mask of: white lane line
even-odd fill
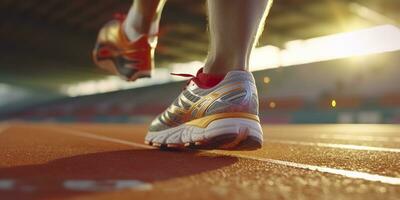
[[[379,136],[359,135],[351,135],[329,134],[320,134],[322,135],[314,136],[313,137],[313,138],[320,139],[327,139],[346,140],[355,140],[373,142],[400,142],[400,137],[394,136],[387,137],[383,136]]]
[[[10,179],[2,179],[4,180],[0,180],[0,190],[9,190],[13,189],[14,185],[15,185],[15,181]]]
[[[82,137],[94,139],[111,142],[122,144],[139,148],[154,149],[156,148],[148,145],[137,143],[119,139],[103,136],[98,135],[82,131],[74,130],[68,130],[56,128],[51,127],[51,129],[52,129],[58,132]]]
[[[144,191],[153,189],[152,188],[152,184],[147,183],[137,180],[65,180],[63,184],[64,188],[69,190],[78,191],[91,191],[95,192],[106,191],[116,191],[126,189],[131,189]]]
[[[289,134],[282,135],[268,134],[270,135],[265,135],[267,139],[269,137],[279,138],[283,137],[288,138],[303,138],[324,139],[345,140],[343,141],[351,140],[356,141],[377,142],[382,142],[399,143],[400,141],[400,137],[394,136],[387,137],[383,136],[379,136],[361,135],[354,135],[334,134],[329,134],[309,135],[300,135],[302,136],[296,135],[287,135]]]
[[[330,168],[330,167],[311,165],[305,164],[286,161],[272,159],[255,157],[255,156],[244,155],[240,155],[228,153],[212,151],[220,155],[234,156],[236,157],[261,161],[295,168],[315,171],[332,174],[339,175],[349,178],[363,179],[363,180],[380,182],[388,184],[396,185],[400,185],[400,178],[396,177],[382,176],[383,175],[374,174],[363,172],[349,170]]]
[[[347,149],[354,150],[373,151],[385,152],[396,153],[400,153],[400,149],[396,148],[376,147],[358,145],[340,144],[329,143],[311,142],[294,141],[290,140],[284,140],[270,139],[266,139],[266,142],[276,143],[285,144],[299,145],[306,146],[310,146],[325,147],[332,148]]]
[[[394,177],[385,176],[363,172],[354,171],[348,170],[338,169],[322,166],[311,165],[286,161],[272,159],[266,158],[261,158],[253,156],[237,154],[223,152],[216,150],[211,151],[203,151],[205,152],[212,153],[220,155],[232,156],[240,158],[249,159],[277,164],[300,169],[309,170],[338,175],[343,176],[348,178],[352,178],[361,179],[369,181],[375,181],[388,184],[396,185],[400,185],[400,178]],[[78,131],[65,130],[55,129],[59,132],[61,132],[73,135],[95,139],[123,144],[136,147],[148,148],[149,149],[154,149],[153,147],[133,142],[123,141],[125,140],[116,139],[104,136],[99,136],[91,133]]]
[[[126,180],[122,179],[123,180],[65,180],[61,182],[63,189],[74,191],[86,191],[90,192],[117,191],[126,189],[130,189],[144,191],[153,189],[153,185],[139,180],[130,179]],[[29,192],[33,192],[41,189],[40,186],[34,185],[28,182],[24,182],[23,180],[0,179],[0,191],[10,191]],[[50,184],[56,186],[60,183],[50,181]]]

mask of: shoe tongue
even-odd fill
[[[123,24],[121,24],[119,30],[119,37],[122,44],[122,45],[129,46],[142,46],[144,47],[148,45],[148,36],[144,34],[139,35],[136,39],[131,41],[123,30]]]

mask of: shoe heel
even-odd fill
[[[224,149],[230,149],[251,150],[258,149],[262,147],[263,139],[263,134],[261,126],[259,122],[257,121],[245,118],[226,118],[213,121],[206,127],[205,132],[205,137],[208,142],[219,148]]]

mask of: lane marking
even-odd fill
[[[111,191],[127,189],[131,189],[144,191],[153,189],[152,188],[152,184],[147,183],[137,180],[83,180],[65,180],[63,184],[63,187],[68,190],[79,191],[92,191],[96,192],[103,191]]]
[[[355,150],[372,151],[385,152],[396,153],[400,153],[400,149],[396,148],[376,147],[359,145],[341,144],[330,143],[310,142],[295,141],[289,140],[288,140],[267,139],[266,138],[266,142],[296,145],[309,146],[326,147],[331,148],[346,149]]]
[[[282,165],[294,168],[308,170],[337,175],[343,176],[348,178],[352,178],[384,183],[394,185],[400,185],[400,178],[395,177],[385,176],[363,172],[348,170],[332,168],[323,166],[311,165],[280,160],[265,158],[261,158],[253,156],[237,154],[228,153],[217,150],[210,151],[202,151],[208,153],[212,153],[220,155],[232,156],[240,158],[249,159],[275,164]],[[73,135],[95,139],[112,142],[128,145],[130,146],[146,148],[150,149],[154,149],[153,147],[133,142],[126,141],[112,138],[104,136],[99,136],[91,133],[78,131],[62,130],[55,130]]]
[[[362,141],[377,142],[375,141],[384,142],[400,142],[400,137],[394,136],[387,137],[383,136],[371,136],[367,135],[361,136],[356,136],[356,137],[348,135],[340,135],[336,134],[332,135],[326,134],[322,134],[318,136],[313,136],[314,138],[321,139],[328,139],[347,140],[357,140]]]
[[[59,182],[58,181],[54,182],[50,181],[51,189],[62,189],[74,191],[104,192],[105,191],[107,192],[128,189],[144,191],[150,190],[154,187],[152,184],[133,179],[129,180],[123,180],[66,180]],[[9,191],[32,192],[44,189],[45,185],[34,185],[30,183],[23,180],[3,179],[0,179],[0,191]]]
[[[139,148],[155,149],[157,148],[148,145],[137,143],[119,139],[103,136],[97,135],[92,133],[76,130],[72,130],[60,129],[52,127],[50,128],[58,132],[68,134],[82,137],[104,141],[112,142],[116,143],[123,144]]]
[[[316,136],[317,135],[304,135],[300,136],[296,135],[289,135],[287,134],[283,135],[279,135],[276,137],[277,135],[275,134],[267,134],[265,138],[271,137],[277,138],[285,137],[290,138],[303,138],[324,139],[328,139],[343,140],[347,141],[348,140],[365,141],[370,142],[387,142],[396,143],[400,142],[400,137],[394,136],[384,137],[386,136],[381,136],[361,135],[348,135],[340,134],[334,133],[336,134],[320,134]]]
[[[15,181],[10,179],[2,179],[4,180],[0,180],[0,190],[9,190],[13,189],[14,185],[15,185]]]
[[[221,152],[214,150],[215,153],[222,155],[235,156],[240,158],[244,158],[267,162],[275,164],[282,165],[295,168],[308,170],[315,171],[332,174],[339,175],[349,178],[363,179],[363,180],[379,182],[394,185],[400,185],[400,178],[396,177],[382,176],[383,175],[374,174],[363,172],[349,170],[339,169],[322,166],[311,165],[286,161],[272,159],[266,158],[261,158],[253,156],[245,155],[240,155]]]
[[[400,126],[395,124],[382,124],[378,125],[374,124],[339,124],[341,125],[336,124],[324,125],[318,124],[320,125],[293,125],[289,127],[285,125],[264,125],[262,126],[265,132],[274,132],[281,129],[284,126],[286,130],[293,131],[298,131],[300,127],[302,130],[300,134],[314,135],[312,134],[319,134],[322,132],[330,135],[333,134],[349,135],[350,134],[355,135],[359,135],[361,136],[365,134],[370,135],[382,136],[384,134],[390,134],[384,136],[392,137],[392,136],[396,137],[399,130]],[[315,129],[316,126],[319,129]]]
[[[9,179],[0,179],[0,191],[2,190],[11,191],[15,190],[23,192],[32,192],[35,190],[35,186],[34,186],[27,184],[17,184],[19,183],[15,180]]]

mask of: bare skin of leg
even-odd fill
[[[132,6],[129,11],[126,19],[124,23],[124,29],[128,38],[131,40],[135,40],[140,36],[144,34],[151,35],[156,35],[159,30],[159,23],[161,15],[162,10],[166,0],[135,0]]]
[[[225,74],[230,71],[235,70],[248,70],[249,60],[250,53],[262,30],[262,28],[272,2],[272,0],[208,0],[209,25],[210,37],[210,47],[209,52],[203,71],[204,73],[215,74]]]
[[[268,13],[272,0],[209,0],[208,3],[210,42],[209,53],[204,67],[203,72],[213,74],[225,74],[230,71],[235,70],[248,70],[249,57],[252,49],[260,34],[266,17]],[[129,12],[124,25],[126,33],[129,39],[133,40],[144,34],[153,35],[158,33],[160,17],[166,0],[135,0]]]

